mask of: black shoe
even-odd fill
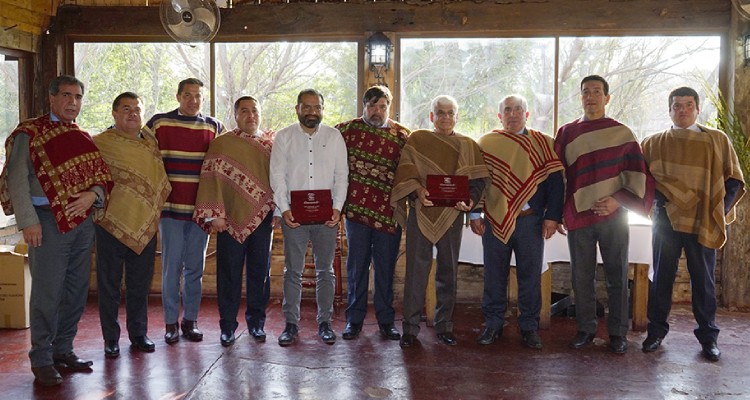
[[[203,333],[198,329],[197,321],[193,321],[184,319],[181,324],[181,329],[184,336],[188,338],[188,340],[193,341],[202,341],[203,337]]]
[[[662,343],[663,338],[657,337],[654,335],[648,335],[642,344],[642,351],[647,353],[656,351]]]
[[[398,340],[402,337],[399,331],[396,327],[394,323],[388,323],[386,324],[379,324],[379,330],[382,336],[387,339],[392,340]]]
[[[104,348],[105,356],[109,358],[115,358],[119,356],[120,352],[120,350],[119,345],[117,340],[105,340],[105,344]]]
[[[235,335],[234,331],[222,331],[222,332],[220,336],[220,341],[222,345],[222,346],[226,347],[232,345],[235,341]]]
[[[476,340],[477,344],[488,345],[494,343],[494,341],[502,336],[503,330],[502,328],[497,329],[491,328],[485,328],[485,329]]]
[[[712,342],[701,343],[702,347],[702,355],[707,359],[713,361],[717,361],[720,359],[721,353],[715,341],[710,341]]]
[[[266,340],[266,334],[263,329],[259,327],[255,327],[251,329],[251,335],[254,341],[257,342],[265,342]]]
[[[569,342],[569,346],[576,349],[581,348],[595,339],[595,334],[591,333],[591,334],[580,331],[578,331],[574,338]]]
[[[166,329],[165,327],[166,332],[164,336],[165,342],[169,344],[175,343],[175,342],[179,341],[179,326],[178,322],[173,324],[166,324]]]
[[[336,336],[333,330],[332,330],[330,322],[323,322],[319,324],[319,334],[323,342],[329,344],[333,344],[336,340]]]
[[[130,337],[131,345],[141,351],[147,352],[151,352],[155,350],[155,346],[154,342],[149,339],[146,335],[142,335],[144,336]]]
[[[362,328],[362,324],[348,323],[347,324],[345,328],[342,333],[342,338],[346,340],[352,340],[356,338],[359,334]]]
[[[609,347],[610,351],[616,354],[622,354],[626,353],[628,345],[627,344],[627,340],[625,336],[616,336],[610,335],[610,340]]]
[[[41,367],[31,367],[32,371],[36,379],[36,382],[44,386],[55,386],[61,384],[63,380],[61,376],[55,368],[51,365],[47,366]]]
[[[452,346],[457,344],[457,342],[456,338],[452,332],[440,332],[442,333],[437,333],[437,338],[442,342],[447,345],[448,345]]]
[[[542,342],[536,330],[531,330],[529,331],[522,331],[523,342],[527,347],[535,349],[540,349],[543,347]]]
[[[399,343],[400,347],[405,348],[407,348],[413,346],[417,339],[415,335],[408,334],[404,334],[401,338]]]
[[[74,352],[71,352],[66,354],[53,354],[53,361],[55,367],[62,367],[71,369],[76,370],[84,370],[89,369],[93,365],[93,361],[86,361],[81,359],[76,356]]]
[[[298,326],[290,323],[286,323],[285,329],[279,337],[278,340],[280,346],[286,346],[291,345],[294,341],[298,334]]]

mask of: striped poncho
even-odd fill
[[[523,207],[535,194],[539,184],[543,182],[554,172],[563,170],[563,166],[553,149],[553,139],[540,132],[527,128],[528,134],[518,134],[499,130],[483,135],[478,141],[491,176],[491,184],[486,186],[484,194],[484,206],[485,217],[489,221],[495,236],[504,243],[508,242],[515,229],[516,219]]]
[[[402,150],[409,136],[409,129],[389,119],[388,126],[377,128],[370,126],[360,117],[336,126],[342,133],[347,147],[349,171],[349,183],[345,214],[347,219],[386,233],[393,234],[397,233],[397,225],[390,202],[390,197],[396,170]]]
[[[225,132],[225,127],[215,118],[201,114],[195,117],[180,115],[176,109],[170,112],[155,115],[149,120],[144,129],[158,140],[166,171],[168,175],[172,190],[163,208],[161,216],[182,220],[192,220],[201,167],[206,152],[211,141],[217,136]]]
[[[651,173],[656,180],[656,188],[669,200],[664,207],[675,231],[698,235],[698,242],[709,248],[720,248],[726,240],[726,224],[734,221],[734,206],[725,217],[724,210],[725,180],[734,179],[744,182],[737,156],[727,136],[723,132],[698,125],[702,132],[697,132],[686,129],[670,129],[645,138],[642,143],[644,155]],[[744,194],[744,186],[733,201],[735,205]]]
[[[598,216],[591,209],[595,202],[607,196],[613,197],[623,206],[644,215],[648,214],[653,204],[654,190],[654,179],[649,173],[640,147],[635,136],[627,126],[609,117],[593,120],[584,120],[580,118],[562,126],[558,131],[554,142],[555,150],[565,167],[566,187],[565,201],[563,211],[564,222],[569,231],[589,226],[615,218],[619,215],[620,210],[605,216]]]

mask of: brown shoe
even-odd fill
[[[44,386],[55,386],[61,384],[63,380],[61,376],[55,368],[51,365],[47,366],[41,367],[31,367],[32,371],[36,379],[36,382]]]
[[[175,342],[179,341],[179,328],[178,323],[173,323],[175,324],[166,324],[166,332],[164,336],[165,342],[169,344],[175,343]]]
[[[197,321],[192,321],[184,319],[182,321],[181,328],[183,335],[191,341],[202,341],[203,337],[203,333],[199,330],[197,325]]]

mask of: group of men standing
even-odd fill
[[[669,95],[669,107],[674,126],[639,143],[630,129],[604,113],[610,97],[607,80],[594,74],[581,80],[583,116],[561,127],[554,139],[526,126],[529,111],[526,99],[514,94],[500,100],[498,116],[503,127],[475,141],[455,131],[460,108],[453,97],[441,95],[431,101],[430,119],[435,129],[411,131],[388,117],[393,97],[387,87],[373,86],[363,94],[363,116],[331,127],[323,124],[324,96],[312,88],[299,93],[295,110],[299,121],[275,133],[261,131],[261,103],[253,96],[241,96],[234,104],[235,129],[227,133],[218,119],[202,114],[203,82],[192,77],[179,83],[176,109],[142,122],[143,104],[137,93],[124,92],[112,102],[114,125],[93,139],[74,123],[82,104],[84,84],[64,74],[49,85],[50,114],[21,123],[6,141],[7,163],[0,177],[0,199],[7,214],[14,213],[29,249],[32,283],[31,306],[32,371],[41,385],[56,385],[63,381],[56,368],[88,369],[93,363],[76,357],[72,344],[87,296],[91,246],[95,240],[100,317],[106,357],[119,356],[118,308],[124,264],[128,337],[135,349],[153,352],[155,345],[147,336],[147,298],[153,273],[158,227],[162,253],[162,297],[166,343],[204,338],[197,324],[208,235],[217,231],[217,288],[222,346],[234,344],[244,271],[247,290],[246,324],[254,341],[265,342],[265,312],[270,296],[270,256],[273,228],[281,223],[285,258],[282,311],[287,325],[277,340],[281,346],[292,345],[299,333],[302,270],[309,242],[315,259],[318,333],[325,344],[337,341],[331,325],[335,280],[332,266],[341,217],[346,217],[348,298],[343,339],[357,339],[366,318],[370,265],[374,271],[374,304],[380,334],[406,348],[416,345],[434,249],[437,304],[434,325],[438,341],[455,346],[452,321],[464,213],[471,212],[471,228],[484,242],[484,330],[476,341],[487,346],[502,336],[507,306],[507,286],[511,257],[515,252],[519,292],[519,326],[525,346],[543,348],[537,331],[541,306],[540,281],[545,240],[557,232],[568,235],[578,331],[569,344],[577,349],[592,341],[597,329],[595,280],[597,245],[601,251],[607,281],[609,349],[618,355],[627,351],[628,209],[647,215],[653,207],[654,278],[649,292],[647,352],[656,350],[667,333],[672,287],[681,251],[685,249],[693,292],[693,310],[699,326],[694,330],[707,359],[718,360],[714,272],[716,251],[726,240],[725,225],[733,220],[733,207],[744,193],[744,183],[735,152],[725,134],[696,124],[700,98],[691,88],[679,88]],[[292,213],[292,191],[330,190],[332,214],[324,221],[307,224]],[[437,204],[427,187],[428,175],[466,177],[469,203]],[[403,228],[407,230],[402,335],[394,323],[393,279]]]

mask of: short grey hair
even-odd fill
[[[431,111],[434,113],[439,105],[444,105],[449,104],[454,107],[456,113],[458,113],[459,107],[456,99],[451,96],[447,95],[439,95],[432,100],[431,105]]]
[[[502,113],[503,112],[504,104],[509,100],[516,100],[520,101],[524,112],[528,112],[528,102],[525,97],[516,94],[512,94],[505,97],[501,100],[500,101],[498,107],[499,108],[499,112]]]

